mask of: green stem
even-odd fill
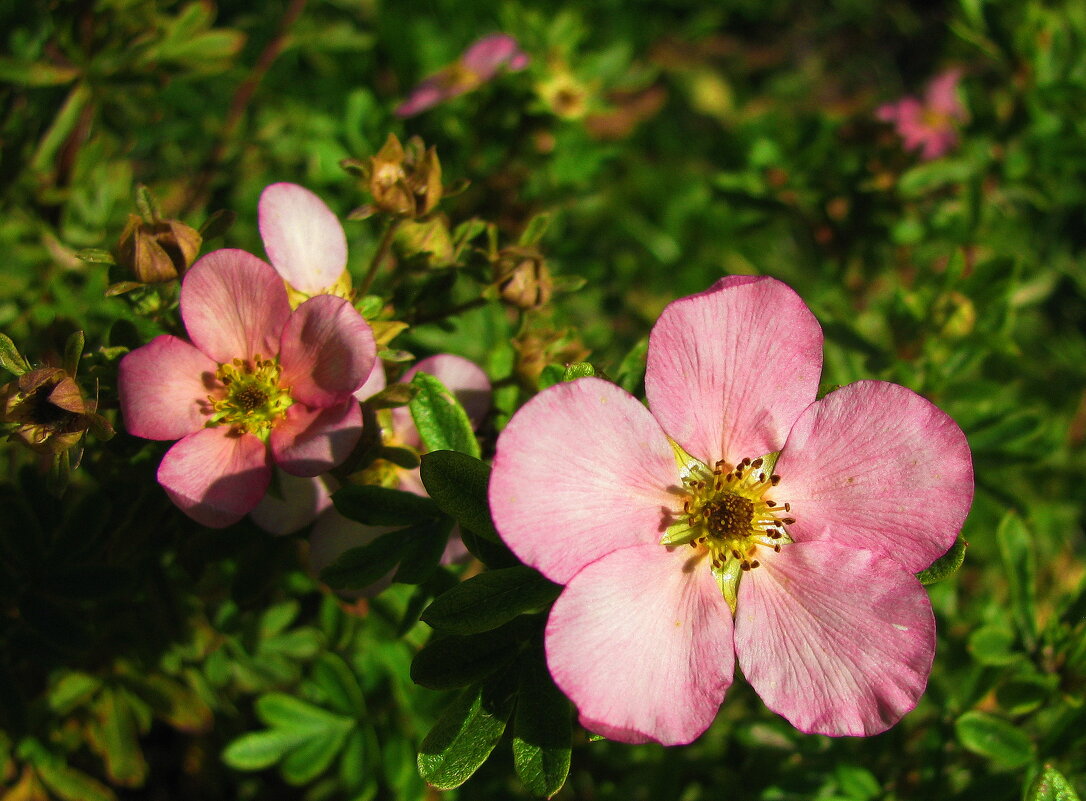
[[[404,218],[396,218],[387,224],[383,234],[364,279],[358,290],[358,296],[365,296],[372,284],[381,265],[389,251],[394,235]]]

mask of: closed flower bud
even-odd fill
[[[549,270],[543,257],[535,247],[509,247],[499,252],[494,265],[495,280],[503,300],[509,304],[525,310],[538,308],[546,304],[551,298],[553,286]]]
[[[176,220],[159,220],[149,223],[139,216],[132,214],[116,248],[116,262],[136,281],[143,283],[163,283],[180,278],[197,257],[203,239],[198,231]]]

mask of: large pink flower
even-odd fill
[[[702,293],[667,306],[650,335],[646,388],[651,411],[615,385],[590,377],[544,390],[517,413],[499,438],[489,493],[495,524],[506,542],[522,560],[565,587],[551,612],[546,631],[547,663],[556,682],[578,707],[582,725],[615,740],[675,744],[690,742],[708,728],[732,680],[734,661],[768,706],[804,732],[861,736],[884,731],[914,707],[925,687],[935,648],[934,618],[926,593],[914,575],[949,549],[966,516],[973,493],[971,458],[962,431],[946,414],[912,391],[893,384],[863,380],[815,400],[821,366],[822,333],[816,319],[793,290],[772,278],[730,277]]]
[[[255,507],[266,492],[274,463],[291,475],[312,476],[328,470],[346,458],[361,435],[362,417],[353,393],[363,384],[374,365],[376,350],[372,332],[360,314],[344,299],[323,294],[306,301],[292,312],[282,280],[272,267],[246,251],[223,249],[204,256],[185,274],[180,297],[181,315],[191,342],[169,335],[160,336],[124,357],[119,368],[119,391],[126,427],[133,435],[156,440],[180,440],[164,455],[157,478],[175,503],[192,518],[213,528],[231,524]]]
[[[923,100],[908,95],[895,102],[883,105],[875,112],[878,119],[894,124],[906,150],[920,150],[920,157],[924,160],[932,160],[946,154],[957,145],[957,124],[965,120],[967,114],[957,95],[957,87],[961,74],[959,70],[949,70],[934,78],[927,87]]]

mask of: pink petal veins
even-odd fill
[[[672,490],[679,480],[673,450],[659,426],[642,404],[616,386],[597,378],[585,378],[546,389],[526,404],[509,423],[498,442],[488,494],[495,524],[507,544],[524,562],[536,568],[553,581],[565,583],[585,565],[618,548],[643,543],[658,543],[671,513],[681,504]]]
[[[131,435],[156,440],[178,439],[201,429],[208,418],[204,411],[208,397],[222,391],[214,376],[218,365],[194,346],[176,337],[163,335],[126,355],[119,365],[118,386],[121,406],[126,428]]]
[[[190,517],[207,527],[220,528],[238,521],[254,508],[266,492],[272,474],[265,445],[258,437],[248,434],[235,435],[225,426],[200,430],[182,439],[168,450],[159,466],[157,478],[175,504]]]
[[[711,724],[733,674],[732,617],[703,558],[687,547],[671,552],[657,545],[638,545],[617,550],[590,564],[573,576],[551,611],[546,631],[547,663],[556,683],[576,704],[582,725],[611,739],[632,743],[654,741],[667,745],[691,743]]]
[[[290,308],[285,287],[274,269],[253,255],[241,250],[221,249],[210,253],[198,260],[184,277],[180,297],[181,315],[193,344],[216,362],[227,363],[235,359],[252,359],[256,354],[269,359],[278,353],[280,335],[290,315]]]
[[[926,685],[935,652],[935,625],[930,603],[921,584],[909,571],[880,554],[826,542],[803,542],[785,546],[778,555],[767,549],[760,566],[744,575],[740,585],[735,623],[735,647],[743,674],[768,707],[803,732],[833,735],[873,735],[886,730],[914,708]]]
[[[794,523],[789,531],[796,541],[823,540],[885,554],[914,572],[926,568],[952,545],[970,508],[974,489],[971,457],[965,436],[950,417],[921,396],[899,385],[875,381],[861,381],[836,390],[809,407],[794,426],[774,471],[782,477],[772,496],[789,502]]]
[[[788,286],[772,278],[737,276],[722,279],[705,292],[675,301],[666,308],[651,332],[645,382],[650,408],[664,430],[692,455],[711,465],[722,458],[734,463],[745,457],[754,458],[780,449],[794,420],[815,397],[822,364],[822,333],[818,322],[799,296]]]
[[[290,183],[276,183],[264,188],[259,201],[259,228],[270,262],[282,277],[296,289],[307,294],[314,294],[336,283],[347,266],[347,245],[345,233],[337,217],[317,195],[304,187]]]
[[[371,328],[350,303],[341,298],[329,295],[319,295],[302,303],[289,318],[283,330],[280,349],[282,370],[281,385],[290,387],[293,399],[311,406],[323,407],[341,404],[364,384],[376,362],[376,347]]]

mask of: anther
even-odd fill
[[[795,518],[788,517],[790,518],[785,518],[782,522],[787,525],[795,524],[796,520]]]
[[[745,560],[743,560],[740,565],[741,569],[744,571],[749,571],[751,568],[751,563]]]
[[[778,485],[781,479],[782,478],[778,475],[772,475],[770,478],[771,482],[774,486]]]
[[[753,560],[750,564],[751,569],[759,567],[760,564],[758,560]]]
[[[777,554],[781,552],[781,545],[779,544],[774,544],[774,550]]]
[[[751,462],[751,466],[755,468],[760,468],[763,463],[763,458],[758,458]]]
[[[771,500],[766,500],[765,502],[767,506],[771,508],[777,505],[775,502]]]

